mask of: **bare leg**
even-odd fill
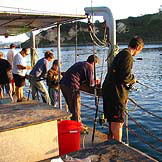
[[[76,103],[77,101],[76,106],[76,117],[78,122],[82,122],[81,118],[80,109],[80,92],[77,92],[77,96]]]
[[[122,140],[122,131],[123,125],[124,123],[115,122],[111,122],[111,130],[115,140],[119,141],[120,143]]]
[[[12,94],[16,93],[15,92],[15,85],[14,80],[11,81],[12,87]]]
[[[8,85],[8,94],[12,101],[13,103],[12,91],[13,91],[12,86],[12,84],[10,82]]]
[[[23,87],[20,87],[20,97],[22,100],[24,96],[23,91]]]
[[[65,108],[66,112],[69,112],[68,106],[65,100]]]
[[[0,97],[2,100],[3,96],[3,89],[0,85]]]
[[[16,95],[18,100],[20,101],[21,99],[21,87],[16,87]]]

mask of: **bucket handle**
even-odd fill
[[[73,133],[78,133],[80,131],[76,130],[72,130],[68,132],[72,134]]]

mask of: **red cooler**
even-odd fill
[[[80,122],[78,122],[71,120],[65,120],[58,122],[58,132],[59,148],[59,154],[60,156],[65,154],[79,150],[80,150],[80,136],[81,126]]]

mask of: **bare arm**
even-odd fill
[[[30,70],[32,69],[31,66],[29,66],[17,65],[17,68],[23,70],[25,69]]]

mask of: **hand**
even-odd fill
[[[96,79],[96,85],[100,85],[100,79]]]
[[[31,70],[33,68],[30,66],[26,66],[27,71],[28,70]]]
[[[133,84],[138,82],[136,78],[134,78],[134,83]]]
[[[101,83],[100,79],[96,79],[96,86],[97,88],[101,88]]]

